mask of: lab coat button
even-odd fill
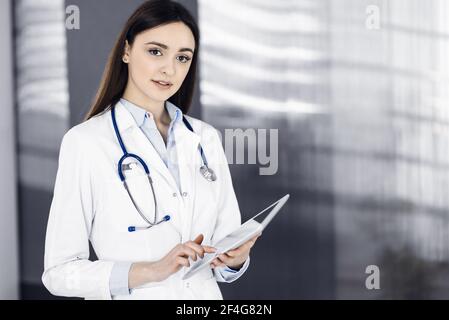
[[[177,193],[173,193],[172,195],[173,197],[177,197]]]
[[[187,192],[183,192],[182,195],[183,197],[187,197],[188,195],[188,193]]]
[[[188,282],[186,282],[185,286],[187,287],[185,288],[190,288],[190,283]]]

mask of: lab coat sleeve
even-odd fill
[[[109,281],[114,262],[101,260],[89,261],[89,237],[96,207],[96,201],[90,166],[91,161],[87,158],[91,156],[86,139],[82,140],[81,133],[76,132],[76,127],[66,132],[61,144],[58,168],[47,228],[45,246],[44,269],[42,280],[46,288],[54,295],[72,297],[82,297],[92,299],[111,299]]]
[[[222,144],[217,131],[215,131],[215,144],[217,148],[217,162],[216,167],[218,171],[217,177],[217,181],[220,180],[217,200],[218,208],[218,216],[217,221],[212,239],[212,245],[236,229],[241,225],[241,216],[238,203],[233,186],[232,179],[230,172],[229,167]],[[226,267],[220,267],[213,269],[214,275],[218,282],[232,282],[238,279],[248,268],[250,259],[248,258],[240,270],[233,272]]]

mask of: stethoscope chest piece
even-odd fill
[[[200,167],[200,171],[204,178],[208,181],[212,182],[217,180],[217,179],[216,175],[212,169],[208,168],[208,166],[204,165]]]

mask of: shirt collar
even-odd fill
[[[139,127],[143,125],[147,116],[147,111],[131,102],[121,97],[120,101],[131,114]],[[170,127],[171,127],[176,123],[182,120],[183,115],[181,109],[169,101],[166,100],[165,107],[171,119]]]
[[[172,124],[176,123],[182,120],[183,116],[181,109],[169,101],[166,101],[165,106],[166,110],[167,110],[172,121]]]

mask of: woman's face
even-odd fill
[[[125,49],[124,59],[128,64],[129,75],[127,89],[134,95],[134,99],[138,102],[144,103],[149,100],[153,102],[164,102],[178,91],[182,84],[189,70],[192,60],[195,47],[195,42],[194,37],[190,29],[183,22],[175,22],[147,30],[137,35],[131,48],[127,43]],[[156,83],[155,81],[164,81],[171,84],[166,87]]]

